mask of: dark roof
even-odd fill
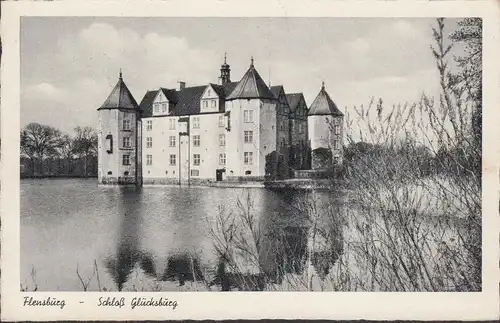
[[[278,98],[280,93],[283,89],[284,92],[284,89],[282,85],[277,85],[275,86],[271,86],[270,89],[273,94],[276,98]]]
[[[236,86],[237,86],[238,82],[229,82],[221,85],[215,84],[210,83],[210,84],[214,89],[219,97],[219,98],[224,99],[225,99],[229,96]]]
[[[326,91],[324,85],[323,85],[319,93],[311,105],[309,109],[308,115],[323,115],[344,116],[332,100]]]
[[[231,93],[227,98],[227,100],[244,99],[268,99],[275,100],[276,98],[269,88],[265,83],[255,68],[252,61],[252,63],[249,68],[237,85]]]
[[[203,85],[204,86],[187,87],[181,90],[177,90],[162,88],[158,90],[150,91],[147,92],[141,102],[140,106],[143,117],[147,117],[152,116],[152,104],[159,90],[163,92],[167,98],[174,106],[169,115],[174,116],[200,114],[200,101],[204,91],[207,86]],[[221,99],[225,99],[236,86],[239,82],[232,82],[222,85],[210,84]]]
[[[130,91],[126,85],[123,81],[121,73],[118,82],[113,89],[106,100],[101,106],[98,110],[105,109],[129,109],[134,110],[139,108],[137,103]]]
[[[176,100],[173,100],[170,102],[174,102],[174,107],[169,115],[178,115],[176,116],[185,115],[189,115],[196,114],[200,113],[200,100],[207,85],[202,85],[204,86],[187,87],[179,91],[176,91]]]
[[[153,115],[152,114],[152,104],[158,92],[158,90],[154,90],[152,91],[147,91],[140,103],[140,105],[141,115],[145,117]]]
[[[291,112],[294,112],[301,99],[302,97],[303,99],[303,94],[301,93],[287,93],[286,96],[290,109]]]
[[[177,101],[176,90],[174,89],[160,88],[160,89],[168,100],[168,101],[173,102]]]

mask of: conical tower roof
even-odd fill
[[[319,93],[314,100],[309,109],[308,115],[324,115],[343,116],[342,112],[339,110],[325,89],[324,83],[323,81],[322,87]]]
[[[139,106],[126,85],[123,80],[121,70],[118,82],[106,100],[101,106],[98,110],[105,109],[139,109]]]
[[[253,63],[253,59],[252,57],[250,67],[238,83],[235,88],[231,93],[225,100],[246,99],[267,99],[276,100],[276,98],[273,94],[269,88],[265,83],[255,68]]]

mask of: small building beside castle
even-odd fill
[[[198,86],[188,86],[181,81],[178,89],[161,88],[147,92],[138,105],[123,80],[121,72],[118,83],[99,110],[99,132],[99,184],[206,184],[215,182],[270,181],[287,179],[293,176],[293,170],[311,169],[311,150],[313,168],[322,168],[329,162],[342,162],[342,127],[343,117],[323,87],[309,110],[302,93],[286,93],[284,85],[268,86],[255,68],[253,58],[248,69],[238,82],[231,81],[230,67],[224,58],[218,83],[210,83]],[[330,150],[330,154],[321,151]]]

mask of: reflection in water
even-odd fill
[[[140,241],[140,235],[139,228],[141,221],[141,212],[139,211],[141,199],[141,193],[136,191],[135,188],[125,188],[121,188],[122,203],[118,204],[121,218],[121,223],[117,249],[115,256],[108,257],[104,262],[107,269],[120,292],[136,264],[139,260],[143,264],[153,264],[151,260],[143,259],[144,255],[139,251]],[[149,271],[152,267],[145,266]]]
[[[343,251],[342,228],[337,220],[343,212],[338,203],[333,206],[326,202],[324,207],[312,207],[303,201],[310,201],[311,197],[302,192],[288,190],[279,192],[262,191],[250,201],[254,208],[250,211],[257,213],[255,219],[259,232],[257,251],[257,270],[241,270],[241,268],[248,268],[256,264],[244,263],[249,261],[248,257],[235,254],[243,264],[236,269],[228,260],[226,255],[216,255],[216,259],[201,258],[193,252],[188,252],[186,248],[174,251],[167,251],[167,255],[158,255],[153,252],[141,250],[141,225],[145,214],[142,203],[143,194],[134,189],[122,188],[121,193],[122,203],[118,204],[121,217],[116,254],[105,258],[105,266],[120,292],[136,265],[148,276],[158,281],[178,282],[178,286],[183,286],[188,281],[201,283],[219,290],[262,291],[269,284],[281,284],[286,274],[301,275],[306,271],[308,259],[320,278],[324,279]],[[239,208],[232,205],[225,205],[226,209],[232,207],[233,216],[238,216],[234,212],[241,212],[247,205]],[[328,194],[319,197],[325,202],[329,201]],[[203,214],[192,214],[190,220],[194,216],[203,216]],[[209,267],[208,274],[202,270]],[[171,241],[165,236],[164,241]],[[179,217],[179,213],[172,215]],[[172,234],[165,231],[165,235]]]
[[[161,278],[161,280],[166,281],[178,281],[180,286],[184,285],[186,281],[204,281],[204,279],[199,260],[197,257],[188,253],[177,253],[168,257],[166,269]]]

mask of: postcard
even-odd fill
[[[336,1],[98,1],[3,2],[1,92],[2,320],[120,320],[270,318],[451,320],[499,318],[499,107],[500,7],[496,1],[416,1],[394,2]]]

